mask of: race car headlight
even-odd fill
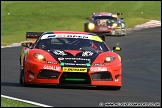
[[[43,55],[39,53],[34,53],[33,55],[36,59],[44,61],[46,61],[45,57]]]
[[[90,23],[89,22],[88,27],[89,30],[93,30],[95,28],[95,24],[94,23]]]
[[[110,63],[114,61],[116,58],[113,56],[108,56],[106,57],[104,62],[106,63]]]
[[[114,22],[112,26],[114,27],[117,27],[117,24],[115,23]]]

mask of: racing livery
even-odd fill
[[[56,85],[61,84],[83,84],[100,87],[110,87],[116,90],[120,89],[122,85],[122,73],[121,58],[116,52],[122,49],[119,47],[115,47],[111,50],[109,46],[97,35],[93,33],[84,32],[64,31],[53,31],[49,32],[26,32],[26,38],[37,38],[35,42],[25,42],[20,45],[24,46],[20,55],[20,85],[27,86],[33,84],[52,84]]]
[[[106,12],[103,12],[99,13],[92,13],[92,16],[90,18],[86,18],[90,20],[89,21],[85,23],[84,24],[84,31],[87,32],[95,33],[101,36],[104,35],[104,36],[111,35],[124,36],[126,35],[125,22],[123,19],[124,18],[119,18],[119,15],[122,15],[122,13],[112,13]]]

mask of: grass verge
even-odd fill
[[[1,107],[40,107],[35,105],[24,103],[25,102],[21,102],[14,100],[12,100],[7,98],[1,97]]]
[[[139,24],[141,24],[150,20],[161,20],[161,1],[1,1],[1,45],[6,45],[23,41],[25,40],[25,33],[28,31],[45,31],[64,30],[79,31],[83,31],[83,26],[86,21],[86,17],[90,17],[91,13],[94,12],[101,12],[105,11],[110,12],[122,12],[123,14],[122,18],[123,17],[126,23],[126,27],[129,28]]]

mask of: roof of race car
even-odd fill
[[[40,39],[56,38],[77,38],[88,39],[97,41],[102,42],[102,39],[98,36],[95,34],[86,32],[82,32],[70,31],[54,31],[50,32],[44,32]]]

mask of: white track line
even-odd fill
[[[51,106],[43,104],[30,101],[26,100],[24,100],[12,97],[8,96],[2,95],[0,96],[6,98],[19,101],[31,104],[36,105],[42,107],[54,107],[52,106]]]

